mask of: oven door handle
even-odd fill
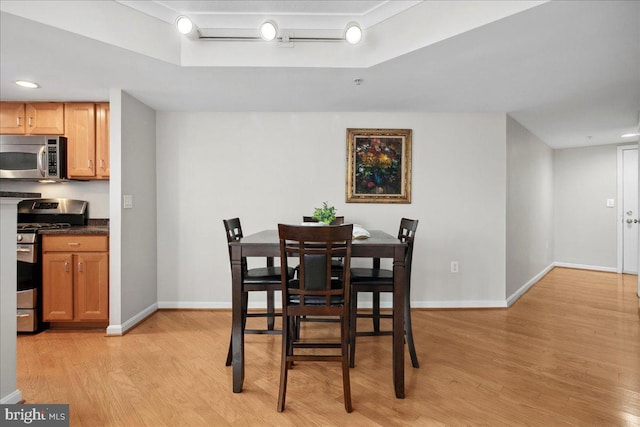
[[[44,160],[46,150],[46,146],[42,146],[39,151],[37,158],[37,167],[42,177],[45,177],[46,175],[45,162],[45,158]]]
[[[27,253],[32,252],[32,249],[26,248],[17,248],[17,252]]]

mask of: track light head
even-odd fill
[[[182,34],[192,39],[196,39],[200,37],[200,32],[197,26],[193,22],[190,18],[184,15],[181,15],[176,18],[175,24],[178,31]]]
[[[262,39],[266,41],[270,41],[274,40],[277,36],[278,32],[278,28],[275,22],[271,20],[269,20],[262,23],[260,27],[260,35]]]
[[[348,44],[357,44],[362,40],[363,32],[359,24],[353,22],[348,24],[346,28],[344,37]]]

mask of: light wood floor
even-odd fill
[[[351,372],[354,413],[348,414],[343,409],[340,369],[332,364],[300,363],[290,372],[285,413],[276,412],[280,348],[280,336],[247,336],[245,387],[241,394],[232,393],[231,368],[224,366],[229,336],[230,311],[159,311],[124,337],[106,337],[100,332],[73,332],[51,331],[18,338],[18,385],[27,403],[70,403],[71,426],[222,426],[227,425],[336,426],[466,425],[509,426],[520,425],[547,426],[579,425],[640,426],[640,323],[636,276],[555,268],[509,309],[457,310],[416,310],[413,314],[416,345],[421,367],[415,370],[406,358],[406,399],[395,399],[392,386],[390,337],[363,337],[358,340],[356,366]],[[325,324],[305,324],[306,328],[327,328]]]

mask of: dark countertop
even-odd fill
[[[27,199],[36,198],[41,198],[41,193],[22,192],[0,191],[0,197],[13,198]]]
[[[87,225],[81,226],[72,226],[68,228],[64,228],[44,230],[40,230],[38,234],[45,235],[109,235],[109,219],[89,219]]]

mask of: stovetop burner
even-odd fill
[[[31,232],[35,232],[39,230],[54,229],[66,228],[71,227],[71,223],[17,223],[17,231],[26,233]]]

